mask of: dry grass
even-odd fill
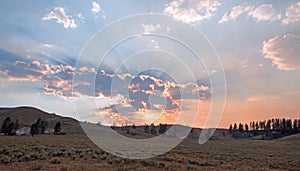
[[[41,170],[296,170],[300,168],[300,142],[297,138],[290,138],[297,140],[283,141],[278,140],[274,141],[250,140],[244,139],[242,140],[232,139],[228,137],[217,140],[211,140],[203,145],[199,145],[196,138],[191,138],[187,139],[177,147],[167,153],[151,159],[141,160],[133,160],[125,159],[108,154],[96,146],[84,135],[68,135],[62,136],[45,135],[36,137],[24,136],[18,136],[8,137],[0,136],[0,170],[12,169]]]

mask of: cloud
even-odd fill
[[[291,96],[299,97],[296,95],[300,93],[299,92],[295,92],[288,90],[290,91],[284,91],[279,93],[273,94],[258,94],[252,95],[246,99],[248,100],[246,101],[253,102],[260,102],[260,103],[264,102],[277,101],[282,102],[282,99],[287,99],[293,97]]]
[[[79,70],[81,73],[86,72],[88,72],[96,74],[97,73],[95,68],[89,68],[85,66],[80,68],[79,69]]]
[[[55,47],[55,45],[46,43],[42,44],[43,47],[51,48]]]
[[[77,16],[79,20],[83,23],[85,22],[84,17],[82,13],[78,13]]]
[[[233,7],[229,14],[227,13],[225,13],[221,20],[220,19],[219,23],[223,23],[228,21],[230,20],[234,20],[240,16],[241,15],[245,13],[247,13],[252,10],[253,10],[254,7],[249,5],[248,3],[243,3],[243,4],[235,6],[236,7]]]
[[[160,24],[155,24],[157,25],[151,24],[142,24],[141,27],[142,25],[143,33],[148,34],[158,31],[161,27]]]
[[[99,3],[96,2],[92,2],[92,7],[91,11],[95,13],[97,13],[101,11],[101,7],[100,7]]]
[[[248,13],[249,15],[250,16],[254,18],[255,20],[260,21],[273,21],[281,19],[281,14],[276,14],[272,4],[263,4]]]
[[[7,76],[9,72],[10,71],[6,70],[1,71],[0,69],[0,74],[5,75],[3,76]]]
[[[17,61],[12,65],[8,65],[2,66],[0,70],[0,74],[4,75],[8,81],[15,82],[15,81],[22,82],[43,82],[44,86],[43,90],[45,94],[51,94],[59,96],[63,98],[68,97],[66,96],[71,96],[71,85],[72,75],[74,74],[75,68],[69,65],[56,64],[56,65],[52,64],[42,63],[39,61],[36,60],[32,61]]]
[[[66,99],[67,99],[73,96],[72,92],[72,88],[71,79],[66,79],[56,76],[50,76],[45,78],[44,77],[45,82],[44,89],[44,93],[46,94],[50,94],[61,97],[61,98]]]
[[[183,22],[190,23],[196,23],[201,21],[205,19],[209,19],[212,17],[214,12],[216,12],[218,8],[221,4],[218,0],[200,0],[196,1],[192,0],[173,0],[172,2],[168,3],[164,9],[164,13],[170,14],[172,16],[176,19]]]
[[[300,68],[300,57],[299,59],[300,53],[300,35],[287,34],[283,36],[277,36],[273,38],[263,42],[262,52],[265,58],[270,59],[271,59],[273,64],[277,66],[278,69],[285,70],[294,70]]]
[[[153,48],[158,49],[160,48],[160,43],[156,40],[153,39],[150,41],[153,46]]]
[[[290,6],[286,9],[285,13],[285,17],[282,21],[282,24],[286,24],[284,25],[291,23],[300,21],[300,2],[297,2],[297,3]]]
[[[91,11],[95,14],[95,18],[96,20],[99,16],[99,13],[101,13],[100,16],[101,14],[102,18],[106,18],[105,12],[102,10],[100,4],[96,2],[92,2],[92,6]]]
[[[161,73],[144,72],[136,76],[131,75],[128,73],[116,73],[106,70],[99,70],[85,66],[76,69],[70,65],[42,63],[39,61],[36,60],[32,61],[17,61],[11,66],[1,65],[0,72],[8,81],[31,82],[36,82],[41,83],[38,89],[41,94],[55,96],[66,101],[82,99],[103,99],[97,107],[101,109],[100,113],[104,117],[108,118],[109,122],[114,121],[121,123],[132,121],[142,123],[149,122],[156,118],[162,117],[166,118],[171,114],[176,114],[180,108],[183,99],[209,100],[210,96],[210,87],[202,84],[189,82],[180,84],[173,81],[168,75]],[[85,78],[91,78],[95,81],[90,82]],[[73,77],[76,73],[76,82],[73,82]],[[161,112],[165,112],[162,116]]]
[[[244,14],[247,14],[247,16],[251,17],[256,21],[273,21],[281,19],[281,14],[276,14],[272,4],[263,4],[255,8],[255,7],[250,5],[247,3],[243,3],[243,4],[233,7],[230,13],[225,13],[219,22],[219,23],[223,23],[232,20],[234,20],[240,16]]]
[[[54,9],[49,13],[45,15],[42,19],[43,20],[49,20],[54,19],[59,24],[63,24],[64,28],[76,28],[77,26],[74,20],[71,16],[70,16],[65,13],[65,9],[61,7],[54,7]]]

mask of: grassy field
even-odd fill
[[[125,159],[111,155],[105,152],[92,143],[86,136],[82,135],[69,134],[64,136],[46,135],[41,135],[33,137],[27,136],[0,136],[0,170],[12,169],[41,170],[299,170],[300,166],[300,135],[295,135],[271,141],[242,139],[235,139],[225,136],[217,136],[220,137],[209,141],[203,145],[199,145],[196,137],[186,139],[179,145],[167,153],[151,159],[139,160],[133,160]]]

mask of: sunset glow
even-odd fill
[[[227,128],[233,122],[248,122],[254,120],[265,120],[271,118],[300,118],[300,112],[300,12],[300,2],[294,0],[288,1],[238,1],[226,2],[222,0],[201,0],[197,1],[181,0],[160,1],[146,5],[127,0],[121,1],[52,2],[34,2],[0,1],[1,10],[0,75],[1,107],[22,106],[34,106],[49,112],[71,117],[84,121],[109,125],[135,124],[139,125],[155,123],[175,124],[180,114],[195,127],[204,127],[211,110],[211,104],[215,94],[221,88],[226,87],[224,110],[218,127]],[[182,30],[175,25],[143,22],[137,29],[144,33],[122,39],[104,56],[102,61],[79,60],[79,56],[84,56],[83,50],[96,34],[113,23],[129,16],[144,14],[162,14],[183,25],[188,24],[199,30],[199,35],[207,39],[208,45],[198,45],[191,49],[182,42],[160,34],[154,35],[159,31],[167,34],[179,32],[183,35],[193,34]],[[113,41],[120,32],[107,35],[89,50],[91,54],[102,48],[106,48],[107,42]],[[226,85],[212,85],[212,77],[219,78],[226,77]],[[217,62],[211,57],[216,54],[222,67],[218,68],[211,67]],[[201,58],[194,54],[194,49],[201,49]],[[74,108],[74,104],[87,104],[79,110]],[[121,30],[130,32],[131,26]],[[195,36],[190,42],[194,42],[199,38]],[[196,120],[191,119],[193,115],[198,115]],[[165,71],[156,68],[163,67]],[[32,3],[38,5],[33,8]],[[209,51],[206,47],[212,47]]]

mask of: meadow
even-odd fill
[[[33,137],[29,136],[0,136],[0,170],[14,169],[21,170],[95,170],[163,170],[299,170],[300,166],[300,135],[298,134],[274,140],[263,140],[235,139],[228,136],[224,136],[217,131],[211,140],[202,145],[199,145],[197,136],[187,138],[179,145],[170,151],[162,155],[149,159],[137,160],[120,158],[112,155],[102,150],[90,141],[87,136],[74,134],[60,135],[38,135]]]

